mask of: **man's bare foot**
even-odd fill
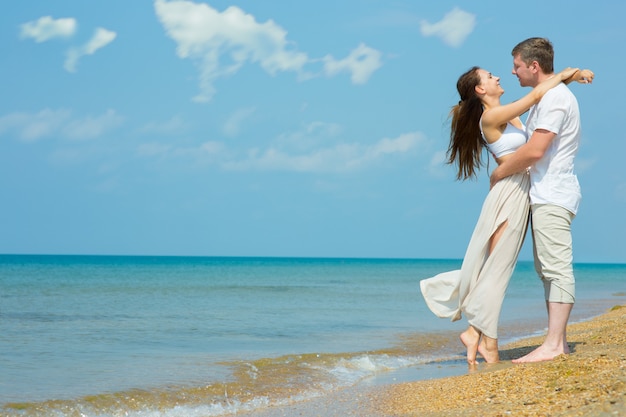
[[[544,344],[543,344],[526,355],[520,358],[512,360],[513,363],[528,363],[545,361],[549,361],[562,354],[570,354],[569,346],[567,344],[552,348]]]
[[[467,361],[469,365],[476,365],[476,356],[480,339],[481,333],[477,329],[470,325],[467,330],[461,333],[460,337],[461,341],[465,346],[467,350]]]
[[[499,362],[499,356],[497,340],[483,335],[483,336],[478,346],[478,351],[487,363],[495,363]]]

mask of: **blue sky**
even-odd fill
[[[573,227],[576,262],[626,262],[626,143],[622,127],[624,92],[623,81],[626,3],[602,0],[581,8],[557,2],[445,1],[432,2],[351,0],[306,2],[270,1],[27,0],[13,3],[0,14],[0,48],[4,54],[0,71],[0,253],[425,258],[462,258],[488,187],[489,164],[476,181],[456,182],[454,168],[443,163],[449,132],[448,110],[458,99],[455,86],[459,74],[476,64],[502,77],[505,103],[526,94],[512,74],[511,49],[517,42],[532,36],[547,36],[556,47],[555,67],[589,67],[597,74],[593,86],[572,85],[582,110],[583,138],[576,165],[584,197]],[[531,259],[530,240],[526,240],[521,259]]]

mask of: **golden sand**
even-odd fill
[[[568,328],[568,340],[572,353],[560,356],[551,361],[527,364],[511,364],[510,359],[523,356],[542,343],[543,337],[527,339],[505,346],[500,352],[502,362],[495,365],[481,364],[477,371],[460,376],[434,380],[404,383],[387,386],[373,394],[372,403],[377,405],[375,414],[388,417],[433,416],[478,416],[482,417],[513,416],[626,416],[626,311],[625,307],[615,307],[604,315],[587,322],[571,324]]]

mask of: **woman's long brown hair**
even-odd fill
[[[451,114],[451,127],[450,142],[447,153],[447,163],[458,165],[457,180],[464,180],[476,177],[478,171],[482,164],[481,158],[482,150],[486,143],[481,133],[479,123],[483,112],[483,108],[480,98],[476,95],[475,87],[482,82],[477,71],[479,67],[474,66],[458,78],[457,89],[461,99],[458,104],[452,107]]]

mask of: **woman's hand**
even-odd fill
[[[593,80],[595,75],[592,71],[588,69],[584,69],[574,74],[574,80],[578,82],[579,83],[587,84],[591,84]]]
[[[588,69],[580,70],[572,68],[567,68],[562,71],[559,74],[564,83],[568,84],[574,81],[583,84],[591,84],[595,76],[595,75],[592,71]],[[573,73],[572,70],[576,70]]]

